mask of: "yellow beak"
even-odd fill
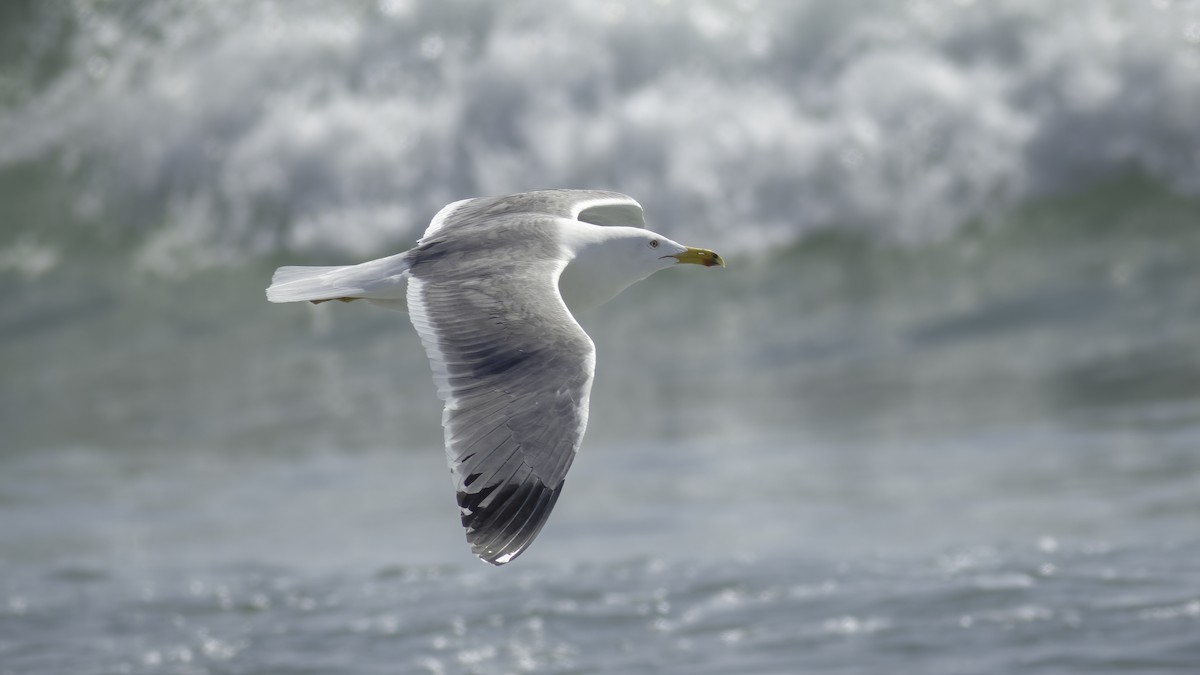
[[[689,247],[684,251],[675,255],[663,256],[663,258],[673,258],[677,260],[677,264],[681,263],[698,264],[708,267],[717,266],[725,267],[725,263],[719,254],[709,250]]]

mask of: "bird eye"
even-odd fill
[[[651,248],[657,248],[659,245],[659,241],[656,239],[651,239],[648,243]]]

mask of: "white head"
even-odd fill
[[[695,264],[711,267],[725,264],[719,255],[709,250],[687,247],[651,231],[639,228],[615,226],[598,226],[582,223],[583,227],[568,243],[575,256],[563,272],[559,282],[560,290],[568,307],[575,311],[607,302],[629,286],[660,270],[680,264]]]

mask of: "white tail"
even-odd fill
[[[306,301],[318,302],[336,299],[363,299],[383,301],[403,300],[405,296],[409,263],[406,253],[349,266],[305,267],[298,266],[280,267],[273,276],[272,282],[266,293],[269,301],[277,303]]]

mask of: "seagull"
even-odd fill
[[[269,301],[278,303],[364,300],[408,313],[427,354],[443,409],[445,450],[456,490],[461,519],[472,552],[488,564],[503,565],[518,557],[538,535],[560,495],[565,478],[584,437],[596,360],[593,342],[572,314],[608,301],[628,287],[662,269],[681,264],[725,267],[721,257],[710,250],[688,247],[645,229],[643,210],[635,199],[617,192],[559,189],[456,201],[439,210],[414,248],[399,254],[351,266],[278,268],[266,293]]]

